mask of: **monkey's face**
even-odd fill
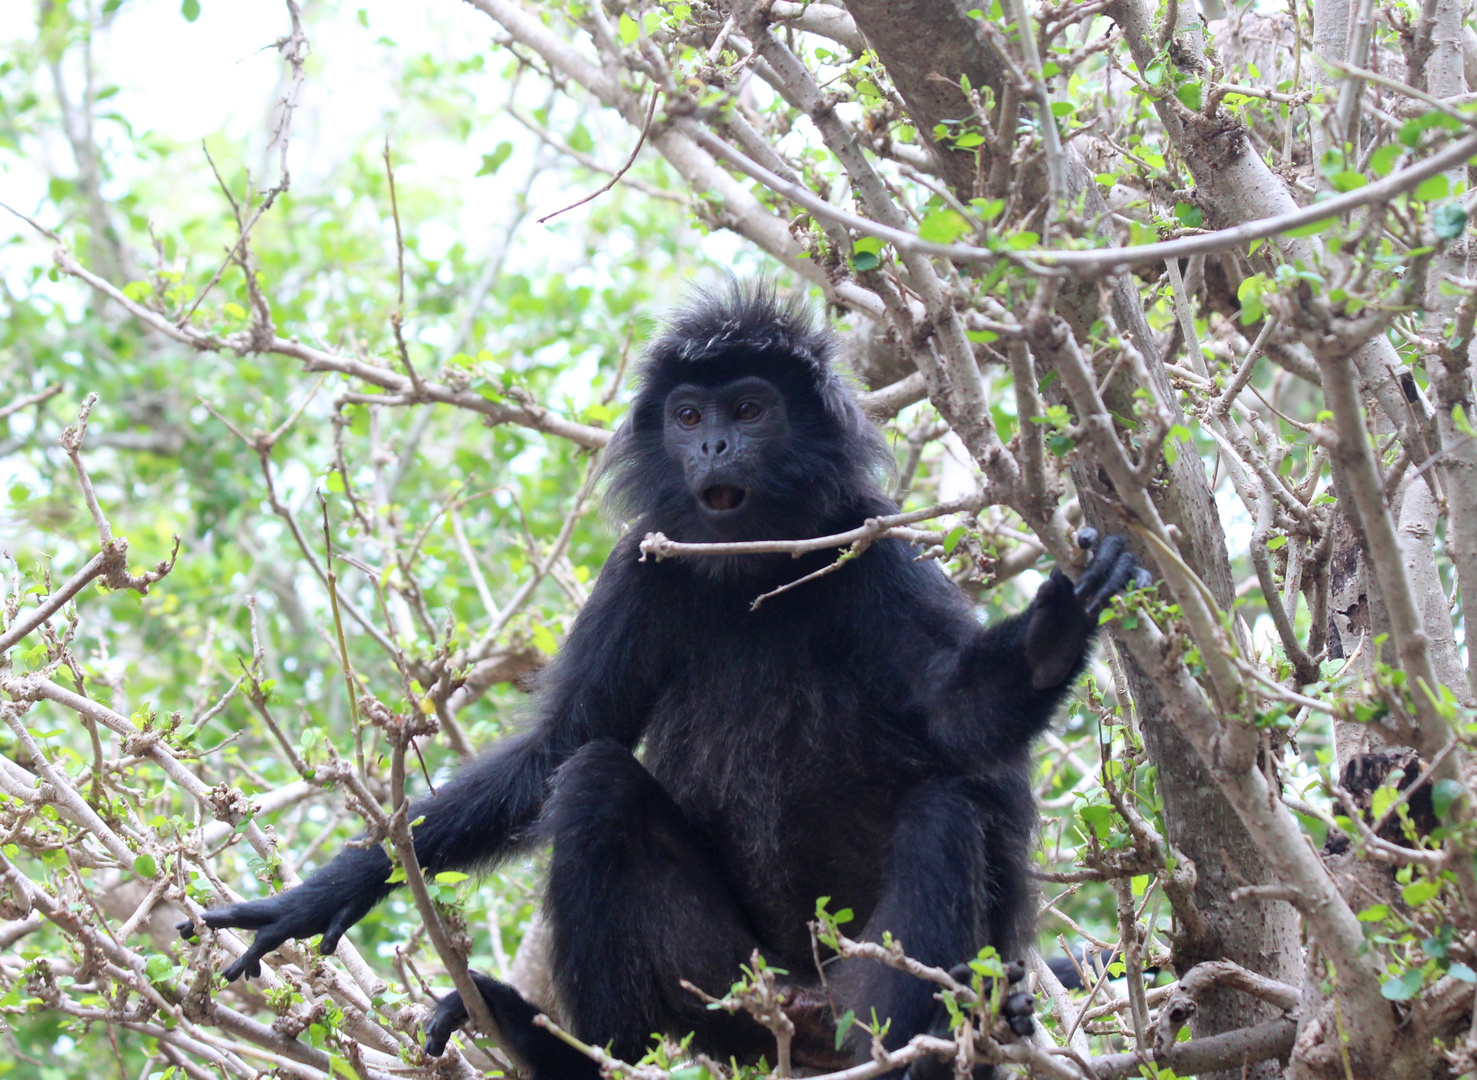
[[[664,406],[664,445],[670,461],[679,467],[698,516],[715,537],[735,539],[753,534],[776,509],[772,482],[789,448],[792,433],[785,398],[777,386],[759,376],[747,376],[713,386],[685,382],[670,390]]]

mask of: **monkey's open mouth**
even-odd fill
[[[746,493],[744,489],[734,487],[726,485],[714,485],[704,491],[702,497],[703,502],[711,509],[721,511],[726,511],[738,508],[745,499]]]

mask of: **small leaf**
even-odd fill
[[[144,853],[137,856],[133,863],[134,870],[141,878],[152,879],[157,873],[158,867],[155,859],[150,853]]]
[[[639,27],[635,20],[627,13],[622,13],[618,21],[618,35],[622,44],[628,46],[635,42],[639,34]]]
[[[1450,191],[1450,183],[1444,174],[1438,173],[1428,178],[1418,185],[1413,194],[1417,200],[1428,201],[1447,197]]]
[[[1183,105],[1192,111],[1199,111],[1202,104],[1202,87],[1199,81],[1191,81],[1179,87],[1176,91],[1176,96]]]
[[[1174,212],[1176,217],[1183,225],[1193,228],[1198,228],[1203,222],[1203,211],[1197,206],[1184,200],[1176,203]]]
[[[966,132],[957,138],[954,144],[956,148],[963,149],[968,149],[982,145],[985,141],[984,135],[978,132]]]
[[[1435,782],[1432,787],[1432,796],[1433,810],[1440,819],[1445,820],[1453,803],[1466,792],[1463,786],[1459,781],[1448,778],[1444,778]]]
[[[507,141],[501,141],[491,153],[482,155],[482,163],[475,176],[494,175],[511,154],[513,148],[511,143]]]
[[[1406,977],[1388,979],[1381,986],[1381,994],[1385,999],[1393,1001],[1405,1001],[1414,996],[1415,990],[1419,988],[1419,982],[1414,989],[1408,985]],[[1415,973],[1419,980],[1419,972]]]
[[[1291,238],[1313,235],[1324,231],[1337,223],[1337,218],[1330,217],[1301,226],[1286,230],[1281,235]]]
[[[951,554],[967,533],[967,529],[963,526],[957,526],[946,535],[943,545],[946,553]]]
[[[923,219],[918,229],[918,234],[921,239],[935,243],[946,244],[951,243],[970,229],[968,222],[958,213],[950,208],[933,212]]]
[[[1381,921],[1388,917],[1390,913],[1389,906],[1382,904],[1377,904],[1360,911],[1357,917],[1360,922],[1376,922]]]
[[[835,1047],[839,1052],[848,1033],[855,1020],[854,1010],[847,1009],[837,1021],[836,1026]]]
[[[192,23],[197,20],[201,12],[199,0],[183,0],[181,7],[181,13],[185,20]]]
[[[999,335],[992,331],[987,330],[971,331],[966,330],[965,333],[966,338],[972,342],[979,343],[989,343],[998,340]]]
[[[1447,970],[1448,975],[1461,981],[1469,983],[1477,983],[1477,972],[1474,972],[1472,968],[1461,962],[1453,962]]]
[[[470,875],[461,872],[453,871],[444,871],[436,874],[433,879],[436,884],[441,885],[454,885],[470,879]]]
[[[1425,878],[1405,886],[1402,892],[1402,897],[1406,903],[1414,907],[1434,899],[1439,892],[1441,887],[1439,879]]]
[[[1468,215],[1458,202],[1447,202],[1436,207],[1431,216],[1432,228],[1436,235],[1442,239],[1450,240],[1459,237],[1467,227]]]
[[[1384,145],[1374,152],[1368,163],[1370,170],[1384,177],[1390,173],[1403,152],[1402,148],[1399,144],[1394,143]]]

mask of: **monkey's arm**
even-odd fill
[[[1045,727],[1085,665],[1101,612],[1114,595],[1133,583],[1148,584],[1153,576],[1140,566],[1121,536],[1111,535],[1099,541],[1095,530],[1083,529],[1078,540],[1092,550],[1092,559],[1075,585],[1059,568],[1055,569],[1023,613],[973,631],[959,646],[930,709],[930,736],[950,752],[983,752],[992,756],[1023,751]]]
[[[544,675],[538,721],[529,731],[503,740],[486,753],[463,767],[449,783],[414,803],[409,811],[417,860],[427,873],[494,862],[530,842],[555,770],[582,745],[595,737],[614,738],[634,747],[644,720],[656,658],[644,647],[637,591],[627,580],[630,567],[613,556],[557,658]],[[346,848],[302,884],[272,897],[227,905],[204,912],[204,925],[257,930],[250,948],[222,973],[230,980],[260,975],[261,958],[287,940],[323,934],[319,952],[331,955],[343,933],[390,892],[391,861],[379,845]],[[187,939],[196,933],[192,919],[177,927]]]

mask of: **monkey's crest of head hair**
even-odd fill
[[[829,525],[859,506],[872,507],[883,496],[876,480],[894,464],[880,432],[861,411],[848,384],[832,365],[839,344],[802,296],[781,296],[770,282],[731,282],[723,291],[696,292],[668,320],[646,349],[639,371],[639,389],[628,417],[607,452],[611,482],[608,501],[619,517],[641,516],[651,528],[698,539],[691,496],[684,487],[680,470],[666,458],[663,441],[664,405],[673,388],[686,383],[715,386],[746,376],[760,376],[775,385],[785,398],[792,439],[781,460],[773,463],[764,477],[765,502],[775,508],[753,527],[778,539]]]

